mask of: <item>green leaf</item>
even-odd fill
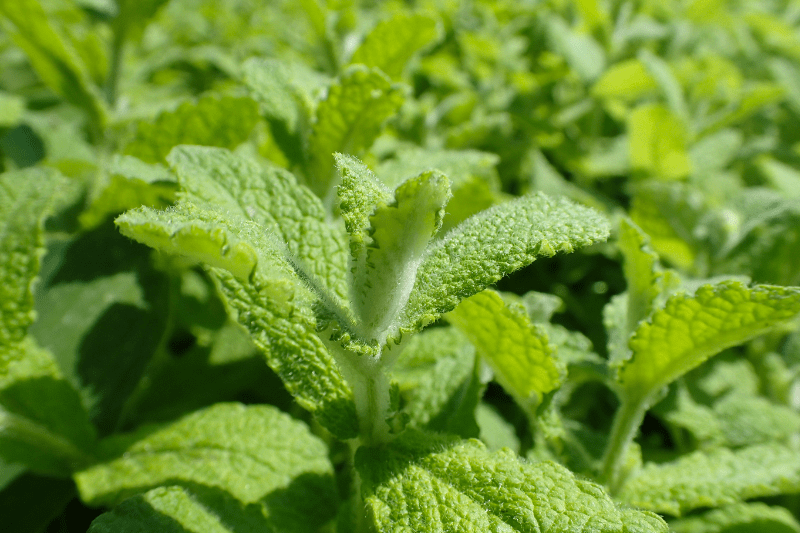
[[[702,515],[671,521],[670,526],[672,532],[680,533],[800,533],[800,525],[797,520],[785,507],[769,506],[763,503],[746,503],[734,504],[710,511]]]
[[[0,346],[0,454],[5,460],[24,464],[32,471],[46,475],[63,476],[90,462],[95,442],[95,432],[77,393],[62,376],[51,354],[35,345],[32,339],[28,338],[21,342]]]
[[[124,152],[148,163],[163,163],[172,148],[181,144],[193,145],[214,146],[233,149],[248,139],[259,118],[257,104],[251,98],[212,95],[205,96],[194,102],[185,102],[173,111],[165,111],[154,119],[139,122],[133,140],[125,147]]]
[[[632,357],[621,364],[618,373],[618,379],[629,398],[643,399],[657,393],[660,389],[722,350],[739,344],[779,327],[800,313],[800,288],[760,285],[749,288],[741,282],[729,281],[700,287],[694,295],[681,294],[671,297],[663,308],[656,311],[647,322],[641,323],[629,341]]]
[[[715,507],[740,501],[746,499],[800,492],[800,454],[796,449],[774,444],[761,444],[734,451],[724,448],[720,448],[707,452],[696,452],[686,455],[671,463],[657,464],[651,463],[646,465],[624,485],[619,497],[624,502],[649,510],[677,515],[699,507]]]
[[[350,249],[351,255],[355,260],[362,254],[369,239],[370,217],[379,204],[385,204],[391,201],[393,196],[392,191],[387,188],[368,167],[355,157],[336,153],[335,157],[337,166],[341,174],[341,182],[337,188],[340,204],[341,215],[350,238]]]
[[[362,64],[368,67],[376,67],[393,79],[400,78],[405,67],[415,54],[439,38],[439,33],[436,22],[433,18],[425,15],[398,13],[392,17],[377,24],[352,55],[351,64]]]
[[[352,393],[325,347],[315,333],[316,319],[308,303],[309,296],[283,259],[264,229],[252,222],[233,219],[214,212],[180,204],[171,210],[160,212],[144,208],[126,213],[117,219],[123,233],[164,251],[185,255],[216,268],[213,272],[231,313],[247,330],[252,340],[301,406],[315,414],[322,425],[341,438],[351,438],[357,431]]]
[[[702,216],[706,213],[704,200],[697,192],[678,184],[649,183],[638,188],[632,202],[630,216],[651,239],[651,245],[661,258],[683,269],[696,268],[696,261],[701,261],[704,250],[695,235]]]
[[[66,378],[79,392],[92,420],[102,435],[114,431],[123,420],[125,403],[143,376],[148,364],[163,344],[168,321],[170,293],[167,276],[151,264],[149,250],[122,235],[109,223],[69,240],[52,239],[43,263],[41,283],[37,286],[36,305],[39,317],[29,330],[40,345],[53,353]],[[103,257],[103,261],[86,259]]]
[[[433,328],[412,337],[404,347],[393,368],[392,377],[398,381],[400,394],[406,402],[402,411],[408,418],[408,425],[413,428],[458,435],[465,437],[475,437],[478,433],[475,417],[475,411],[484,387],[476,375],[476,365],[475,350],[464,335],[454,328]]]
[[[496,531],[545,533],[549,532],[614,531],[667,532],[667,525],[653,514],[630,511],[621,511],[598,485],[575,478],[566,468],[549,462],[529,463],[522,461],[507,449],[491,454],[477,441],[460,441],[408,432],[392,444],[379,448],[360,448],[356,455],[356,465],[362,478],[362,493],[369,513],[368,517],[379,532],[400,531],[432,531],[473,532]]]
[[[591,91],[594,96],[601,98],[617,98],[632,102],[654,91],[657,87],[656,81],[640,59],[629,59],[615,64],[606,70],[593,86]]]
[[[628,134],[631,165],[634,169],[661,180],[676,180],[684,178],[691,172],[691,163],[687,149],[688,134],[684,125],[670,110],[658,104],[644,104],[632,111],[628,118]]]
[[[258,505],[245,506],[223,492],[197,486],[190,489],[177,486],[169,486],[154,489],[124,501],[109,512],[102,514],[92,522],[89,533],[142,533],[153,531],[168,533],[233,533],[241,531],[262,531],[269,533],[276,531]]]
[[[550,16],[546,22],[547,34],[554,51],[564,57],[567,63],[584,82],[590,82],[598,78],[605,69],[606,63],[606,57],[605,52],[598,42],[588,33],[576,31],[569,27],[564,20],[557,16]]]
[[[98,136],[105,126],[106,110],[96,88],[93,84],[91,73],[78,54],[66,38],[62,36],[48,17],[38,0],[0,0],[0,24],[27,56],[32,66],[44,83],[56,93],[86,112],[90,122],[95,129],[93,133]]]
[[[351,289],[354,311],[359,319],[360,336],[367,341],[377,340],[379,344],[383,344],[387,330],[407,301],[412,290],[418,269],[429,243],[441,226],[445,207],[450,197],[449,180],[439,172],[429,171],[405,182],[396,189],[392,201],[379,203],[369,217],[369,240],[355,259]],[[357,246],[361,237],[357,235],[351,247]]]
[[[426,149],[413,147],[398,151],[394,158],[383,162],[377,168],[378,177],[390,187],[395,187],[410,177],[432,169],[438,170],[448,177],[451,183],[452,197],[448,204],[440,235],[444,233],[470,216],[490,207],[499,200],[500,184],[496,169],[499,159],[495,154],[473,150],[456,150]]]
[[[115,436],[104,443],[110,458],[76,473],[74,477],[82,499],[90,505],[110,505],[130,496],[164,485],[200,486],[223,491],[244,504],[260,502],[268,507],[284,493],[311,486],[318,490],[316,496],[321,509],[335,505],[336,498],[332,469],[325,444],[311,433],[307,426],[270,406],[246,406],[239,404],[217,404],[209,408],[188,415],[171,424],[137,437]]]
[[[223,149],[183,146],[173,150],[168,159],[177,174],[185,198],[200,206],[211,205],[216,209],[256,223],[288,252],[288,259],[298,272],[324,296],[332,300],[333,307],[341,307],[347,299],[348,252],[344,232],[326,221],[326,214],[318,198],[310,191],[297,183],[293,175],[284,169],[269,165],[261,165]],[[265,243],[266,236],[259,239]]]
[[[773,403],[762,397],[731,394],[718,401],[714,405],[713,410],[720,421],[720,427],[728,446],[737,447],[755,444],[781,442],[800,432],[800,414],[795,410],[789,407]]]
[[[107,183],[93,199],[91,206],[79,214],[79,220],[84,228],[94,227],[105,221],[109,216],[121,213],[128,209],[144,206],[163,208],[171,204],[174,200],[177,184],[175,177],[162,165],[148,164],[132,156],[115,156],[109,165]]]
[[[654,302],[659,293],[659,288],[656,283],[659,276],[659,270],[658,255],[650,248],[648,236],[628,218],[623,218],[620,222],[618,245],[623,255],[623,270],[627,286],[627,324],[626,331],[629,335],[634,331],[639,322],[645,318],[651,313]]]
[[[480,435],[480,439],[487,447],[491,451],[497,451],[503,448],[507,448],[517,453],[520,451],[520,443],[519,438],[516,433],[516,428],[508,421],[492,406],[484,402],[479,402],[475,415],[476,421],[479,427]]]
[[[593,210],[562,199],[554,199],[538,194],[520,198],[484,211],[468,219],[429,247],[418,270],[414,287],[396,326],[389,333],[389,339],[398,338],[404,332],[417,331],[452,309],[462,300],[479,292],[508,274],[528,265],[540,256],[551,256],[559,251],[571,252],[576,248],[604,240],[608,235],[608,224],[602,216]]]
[[[689,113],[681,85],[676,78],[669,64],[662,59],[645,48],[642,48],[637,55],[638,58],[642,63],[658,85],[668,104],[669,108],[676,117],[685,123],[690,119]]]
[[[204,264],[228,270],[239,278],[246,280],[253,276],[260,262],[263,269],[279,261],[278,245],[270,242],[268,238],[260,233],[260,227],[246,221],[231,222],[224,214],[197,208],[185,202],[180,203],[165,210],[156,210],[146,207],[129,211],[118,217],[115,222],[122,234],[164,252],[185,257]]]
[[[384,122],[398,111],[404,100],[403,91],[377,69],[369,69],[361,65],[355,65],[348,68],[329,89],[326,98],[319,104],[308,148],[311,159],[307,177],[309,186],[321,198],[330,198],[336,175],[333,156],[335,152],[357,154],[369,148],[377,136]]]
[[[299,289],[296,281],[274,279],[262,280],[257,278],[251,283],[242,282],[226,271],[213,270],[229,310],[248,331],[253,341],[263,353],[269,365],[281,378],[288,391],[294,396],[298,404],[313,413],[321,424],[341,440],[355,437],[358,433],[358,427],[353,392],[342,376],[336,364],[320,339],[315,333],[316,321],[312,312],[308,307],[299,305],[297,294]]]
[[[43,252],[42,229],[45,217],[57,191],[61,185],[58,173],[52,170],[39,168],[7,173],[0,175],[0,345],[4,346],[22,340],[34,319],[32,285],[39,271],[40,259]]]
[[[545,330],[531,323],[523,306],[507,306],[497,292],[486,290],[462,301],[447,317],[475,346],[478,354],[492,367],[496,379],[515,399],[530,414],[546,395],[560,385],[566,370],[555,357],[556,348],[550,344]]]

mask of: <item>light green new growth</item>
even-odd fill
[[[762,533],[800,533],[800,524],[785,507],[769,506],[763,503],[757,502],[755,503],[739,503],[712,510],[704,514],[670,522],[670,529],[676,533],[710,533],[743,532],[750,531]]]
[[[774,329],[800,313],[800,289],[765,285],[759,285],[749,288],[740,282],[733,281],[702,286],[692,295],[678,295],[669,299],[664,307],[655,312],[648,321],[640,324],[629,342],[633,355],[619,367],[618,380],[629,399],[640,400],[657,393],[660,389],[722,350],[742,343]]]
[[[428,248],[417,273],[416,281],[406,306],[395,325],[390,329],[388,339],[399,339],[403,333],[417,331],[453,309],[460,301],[481,291],[504,276],[529,264],[541,256],[549,257],[558,252],[566,252],[604,240],[608,235],[608,225],[604,217],[595,211],[563,199],[554,199],[538,194],[520,198],[488,209],[466,220]]]
[[[162,428],[140,437],[115,436],[103,443],[112,458],[75,473],[74,479],[83,500],[91,505],[111,505],[129,496],[166,484],[197,484],[221,490],[245,504],[262,502],[277,491],[286,490],[293,483],[303,483],[302,479],[324,478],[327,482],[318,484],[320,501],[330,502],[335,489],[326,445],[311,433],[307,426],[272,406],[246,406],[239,404],[216,404],[211,407],[188,415]]]
[[[492,368],[497,382],[509,392],[531,417],[544,396],[559,386],[565,373],[565,367],[556,360],[556,349],[550,342],[544,329],[532,324],[523,306],[507,306],[498,293],[486,290],[461,302],[456,309],[447,315],[447,319],[461,330],[476,348],[477,352]]]
[[[698,451],[684,456],[673,462],[661,464],[649,464],[628,481],[618,496],[621,500],[642,508],[677,516],[690,510],[702,507],[715,507],[747,499],[800,492],[800,454],[795,448],[773,444],[763,444],[732,451],[726,448],[720,448],[705,452]]]
[[[416,53],[440,37],[435,19],[424,15],[412,15],[400,13],[376,25],[353,54],[351,64],[362,64],[368,67],[376,67],[393,79],[398,79],[409,61]]]
[[[575,478],[565,467],[549,462],[531,463],[522,461],[509,449],[490,454],[478,441],[459,441],[408,432],[389,445],[378,448],[362,448],[356,454],[356,465],[362,478],[362,489],[370,520],[379,532],[407,531],[496,532],[576,533],[585,531],[600,532],[667,532],[667,524],[651,513],[619,509],[599,485]]]
[[[125,153],[136,157],[148,163],[163,163],[172,148],[179,145],[193,145],[214,146],[233,149],[248,139],[258,119],[258,107],[253,99],[242,97],[207,95],[194,102],[186,102],[173,111],[166,111],[151,121],[143,121],[139,123],[135,137],[125,148]]]
[[[678,294],[668,299],[663,307],[652,313],[648,320],[641,322],[628,343],[632,356],[618,365],[617,380],[619,385],[622,404],[615,416],[611,438],[604,459],[604,475],[612,491],[618,489],[623,477],[622,462],[644,416],[664,387],[724,349],[740,344],[781,327],[800,313],[800,289],[763,285],[748,287],[739,281],[725,281],[712,285],[703,285],[693,294]]]
[[[369,217],[369,239],[354,261],[351,296],[354,311],[359,320],[359,332],[362,338],[368,341],[377,340],[380,345],[384,343],[389,326],[406,303],[413,287],[421,260],[430,241],[441,227],[445,207],[450,197],[449,180],[438,172],[428,171],[401,184],[396,190],[392,201],[378,203]]]
[[[314,192],[328,204],[332,203],[334,191],[332,187],[337,176],[332,155],[336,152],[357,154],[370,146],[379,132],[384,121],[395,114],[404,101],[401,89],[377,69],[369,69],[360,64],[348,68],[329,89],[327,96],[319,105],[309,142],[310,163],[308,169],[308,184]]]

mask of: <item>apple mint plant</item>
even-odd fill
[[[796,126],[800,113],[796,2],[540,1],[405,2],[197,0],[0,0],[0,530],[30,532],[417,532],[800,532],[800,262],[800,177]]]

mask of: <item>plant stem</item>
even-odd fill
[[[126,22],[119,20],[125,13],[120,13],[112,27],[113,33],[113,37],[110,54],[110,62],[108,75],[106,80],[105,91],[106,100],[111,108],[115,107],[117,99],[118,86],[121,73],[121,66],[126,35]]]
[[[604,457],[602,476],[609,491],[612,495],[618,492],[625,480],[623,468],[627,453],[639,427],[643,421],[648,405],[646,397],[639,399],[625,399],[615,415],[610,437]]]

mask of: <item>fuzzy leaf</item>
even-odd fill
[[[201,98],[195,102],[185,102],[173,111],[165,111],[153,120],[141,121],[138,125],[134,139],[125,148],[125,153],[136,157],[148,163],[163,163],[172,148],[181,144],[194,145],[214,146],[232,149],[248,139],[253,128],[258,120],[258,105],[250,98],[210,95]]]
[[[468,219],[429,247],[417,272],[416,282],[397,325],[389,331],[389,339],[398,338],[404,332],[417,331],[452,309],[462,300],[476,294],[506,275],[531,263],[539,256],[551,256],[560,251],[571,252],[576,248],[604,240],[608,235],[608,224],[602,216],[593,210],[562,199],[554,199],[538,194],[520,198],[484,211]]]
[[[522,461],[507,449],[491,454],[477,441],[457,441],[409,432],[393,443],[381,448],[362,448],[356,454],[356,465],[362,477],[362,491],[370,518],[379,532],[401,531],[504,532],[564,533],[585,531],[602,532],[667,532],[667,525],[657,517],[649,513],[621,511],[599,485],[577,479],[565,468],[550,462],[530,463]]]
[[[369,218],[370,239],[355,261],[351,291],[354,309],[360,320],[361,333],[365,340],[383,342],[382,336],[405,304],[414,285],[417,271],[428,244],[441,226],[445,207],[450,197],[449,180],[443,175],[435,171],[428,171],[405,182],[395,191],[393,201],[379,203]]]
[[[319,105],[309,144],[310,163],[308,182],[313,191],[322,199],[330,196],[335,174],[333,154],[337,152],[357,154],[370,146],[378,134],[384,121],[395,113],[403,103],[404,98],[400,89],[392,83],[382,72],[359,65],[355,65],[348,68],[337,81],[329,88],[327,96]]]
[[[294,395],[299,404],[316,415],[322,425],[341,438],[350,438],[357,432],[352,394],[328,352],[315,333],[316,320],[308,303],[309,296],[287,265],[266,232],[255,223],[243,220],[233,221],[217,213],[180,204],[171,210],[160,212],[144,208],[126,213],[117,219],[123,233],[164,251],[186,255],[216,268],[214,273],[230,311],[247,330],[273,370],[280,376],[290,393]]]
[[[398,13],[392,17],[377,24],[367,36],[352,56],[351,63],[356,64],[362,64],[368,67],[376,67],[393,79],[398,79],[411,58],[419,51],[438,38],[437,21],[426,15]]]
[[[679,533],[800,533],[800,525],[788,510],[782,507],[772,507],[759,502],[734,504],[710,511],[704,514],[670,522],[671,531]]]
[[[731,394],[714,404],[713,410],[719,419],[721,431],[727,444],[732,447],[738,447],[760,443],[772,443],[784,440],[800,432],[800,414],[790,407],[773,403],[762,397]]]
[[[42,226],[49,207],[59,187],[59,176],[55,171],[39,168],[0,174],[0,345],[21,341],[25,336],[28,328],[34,319],[32,284],[39,271],[41,256],[43,252]]]
[[[222,214],[209,210],[199,209],[188,203],[183,202],[162,211],[144,207],[129,211],[118,217],[116,223],[121,233],[142,243],[164,252],[185,257],[212,266],[229,270],[240,279],[248,279],[254,274],[260,261],[262,268],[279,263],[280,257],[277,243],[270,242],[257,225],[247,221],[231,222]]]
[[[336,153],[335,157],[337,166],[341,174],[341,182],[337,189],[340,200],[341,215],[344,220],[346,228],[350,236],[350,251],[353,258],[358,258],[363,251],[369,236],[370,223],[369,218],[379,204],[386,204],[392,200],[392,191],[385,186],[366,165],[354,157]]]
[[[239,404],[217,404],[209,408],[190,414],[169,425],[140,436],[116,436],[104,442],[109,458],[75,474],[75,480],[82,499],[90,505],[110,505],[130,496],[164,485],[200,486],[223,491],[243,504],[260,503],[267,505],[284,491],[298,489],[307,484],[317,488],[320,506],[334,505],[336,500],[331,467],[325,444],[312,434],[304,424],[271,406],[246,406]]]
[[[544,396],[558,387],[565,369],[558,362],[555,356],[555,347],[551,345],[544,330],[531,323],[524,308],[520,306],[507,306],[496,291],[486,290],[463,301],[447,316],[448,320],[460,329],[475,346],[478,354],[492,367],[497,381],[525,408],[530,412],[541,402]]]
[[[629,398],[644,399],[659,391],[660,389],[722,350],[737,345],[774,329],[800,313],[800,289],[761,285],[749,288],[741,282],[729,281],[700,287],[694,295],[681,294],[671,297],[663,308],[656,311],[648,321],[640,324],[629,343],[633,356],[620,365],[618,379]]]
[[[253,161],[236,155],[225,149],[183,146],[173,150],[168,159],[177,174],[185,198],[201,206],[205,204],[212,205],[217,209],[256,223],[262,226],[261,233],[273,235],[287,249],[289,262],[310,282],[319,284],[318,289],[332,298],[346,301],[347,291],[346,287],[348,254],[344,233],[325,221],[325,212],[319,200],[305,187],[298,185],[293,175],[285,170],[272,166],[261,166]]]
[[[657,464],[648,464],[625,484],[619,496],[622,501],[649,510],[677,515],[699,507],[713,507],[737,502],[745,499],[800,492],[800,454],[797,450],[774,444],[762,444],[734,451],[724,448],[720,448],[707,452],[696,452],[686,455],[671,463]]]
[[[296,281],[274,279],[249,283],[240,281],[227,271],[216,269],[214,273],[229,310],[248,331],[252,340],[265,356],[269,365],[281,378],[288,391],[294,396],[299,405],[313,413],[321,424],[342,440],[355,437],[358,431],[353,392],[342,376],[336,364],[315,331],[316,323],[314,315],[308,307],[299,305],[298,286]]]

